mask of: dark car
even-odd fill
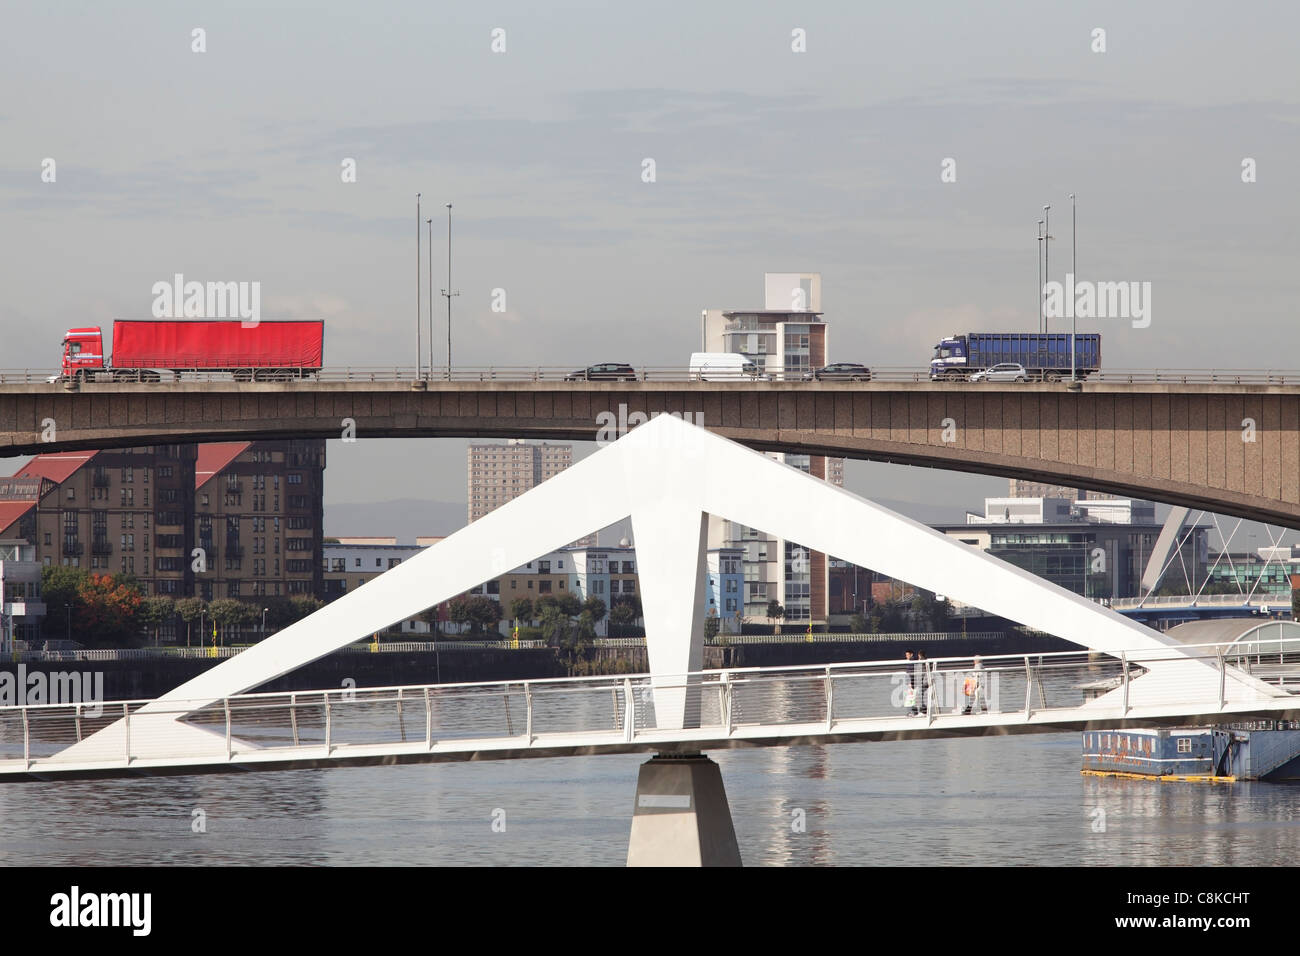
[[[622,363],[604,363],[591,366],[585,369],[575,371],[565,377],[565,381],[637,381],[637,375],[632,366]]]
[[[804,381],[841,381],[864,382],[871,381],[872,376],[869,368],[861,364],[855,363],[836,363],[805,373]]]

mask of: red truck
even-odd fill
[[[100,327],[69,328],[63,340],[61,374],[50,380],[160,382],[162,371],[171,371],[178,381],[187,372],[230,372],[236,381],[282,381],[314,375],[322,369],[323,321],[260,321],[249,326],[239,320],[182,320],[115,320],[113,327],[113,356],[110,364]]]

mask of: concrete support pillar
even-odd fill
[[[742,862],[719,766],[707,756],[698,754],[660,754],[640,766],[627,861],[627,866],[741,866]]]

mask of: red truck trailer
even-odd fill
[[[111,363],[99,327],[70,328],[64,336],[61,379],[161,382],[161,372],[170,371],[178,379],[188,372],[230,372],[237,381],[281,381],[317,374],[323,365],[323,321],[260,321],[249,326],[239,320],[188,320],[118,320],[114,321]]]

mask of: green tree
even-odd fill
[[[704,627],[704,636],[706,641],[713,641],[719,632],[720,628],[720,619],[715,615],[711,615],[705,618]]]
[[[512,601],[510,607],[510,618],[515,621],[528,625],[532,622],[534,613],[533,602],[528,597],[521,597]]]
[[[618,633],[612,633],[611,636],[621,636],[622,629],[633,624],[636,617],[633,607],[629,604],[621,603],[616,603],[609,613],[611,627],[617,629]]]
[[[159,631],[162,625],[168,622],[175,613],[175,602],[172,598],[165,596],[156,596],[143,599],[138,616],[141,624],[153,631],[154,645],[159,644]]]
[[[571,643],[573,653],[585,659],[589,656],[594,644],[595,634],[594,620],[590,612],[583,609],[571,631],[572,636]]]
[[[290,598],[295,621],[309,616],[324,607],[324,602],[312,595],[300,594]]]
[[[542,637],[550,646],[561,647],[566,646],[569,636],[571,622],[556,603],[551,603],[544,606],[539,616],[539,626]]]
[[[582,613],[583,608],[581,600],[575,595],[569,592],[567,592],[558,596],[557,602],[562,612],[568,617],[573,618]]]
[[[594,596],[590,596],[582,603],[582,610],[591,615],[594,624],[597,624],[605,618],[608,609],[605,603],[601,598]]]
[[[850,619],[850,628],[855,633],[861,634],[870,632],[870,622],[860,613],[854,613]]]
[[[767,607],[766,615],[770,622],[778,622],[775,626],[775,633],[780,633],[779,621],[785,617],[785,608],[775,599],[771,599]]]
[[[195,597],[187,597],[176,600],[175,611],[186,624],[187,628],[187,647],[191,644],[191,626],[200,619],[201,613],[206,610],[206,604],[202,599]],[[200,634],[200,644],[202,643]]]
[[[468,617],[472,635],[478,635],[486,631],[495,630],[501,619],[501,610],[499,602],[484,596],[471,596],[467,602]]]
[[[232,598],[220,598],[212,601],[208,606],[208,614],[220,629],[219,640],[222,644],[228,643],[230,629],[244,623],[247,605],[240,601]]]
[[[262,607],[267,608],[266,619],[266,625],[268,633],[272,633],[288,626],[296,620],[296,610],[291,600],[284,596],[262,597]]]

